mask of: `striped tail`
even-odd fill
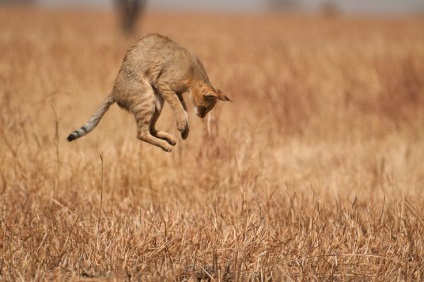
[[[97,110],[91,117],[87,123],[79,129],[70,134],[66,139],[70,142],[87,134],[93,130],[98,124],[103,116],[112,104],[115,102],[111,94],[104,100]]]

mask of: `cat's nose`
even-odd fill
[[[200,117],[203,118],[205,117],[208,112],[209,111],[205,109],[202,109],[201,113],[200,111]]]
[[[195,111],[195,113],[198,117],[203,118],[204,118],[207,112],[204,108],[196,108]]]

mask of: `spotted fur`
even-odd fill
[[[204,67],[198,58],[187,50],[167,37],[157,34],[152,34],[143,38],[127,51],[112,91],[85,125],[68,136],[68,141],[72,141],[87,134],[95,128],[105,113],[114,102],[134,115],[137,126],[137,137],[141,140],[157,146],[168,152],[172,151],[172,146],[176,144],[175,138],[170,134],[156,129],[155,125],[161,113],[164,101],[168,103],[175,114],[178,129],[183,139],[188,138],[189,130],[187,108],[182,95],[188,92],[194,106],[196,115],[202,118],[215,106],[217,100],[230,101],[221,91],[213,87],[210,82]]]

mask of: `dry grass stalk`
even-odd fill
[[[112,85],[124,52],[131,42],[119,37],[111,14],[31,11],[13,8],[0,10],[0,45],[0,98],[1,161],[0,166],[0,280],[91,280],[196,281],[392,280],[423,281],[424,185],[424,48],[423,20],[417,18],[389,20],[267,16],[176,15],[154,14],[145,16],[145,31],[167,34],[196,53],[206,64],[211,80],[232,97],[235,102],[218,108],[209,123],[191,116],[191,136],[184,142],[180,141],[172,155],[137,141],[132,117],[122,111],[111,109],[94,133],[77,143],[66,143],[65,134],[92,111]],[[175,121],[168,108],[160,127],[175,131]]]

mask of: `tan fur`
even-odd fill
[[[160,147],[169,153],[176,142],[175,138],[170,134],[162,131],[156,130],[155,125],[159,117],[165,100],[169,104],[176,116],[177,127],[183,139],[188,138],[189,130],[187,108],[183,99],[183,94],[189,93],[197,115],[202,118],[215,106],[217,100],[230,101],[228,97],[222,94],[220,90],[213,87],[202,64],[199,59],[187,50],[168,38],[158,34],[151,34],[141,39],[127,52],[115,82],[112,92],[101,105],[96,112],[85,125],[68,136],[68,142],[85,135],[91,131],[98,123],[111,104],[115,102],[121,107],[134,114],[137,125],[137,137],[141,140]]]

